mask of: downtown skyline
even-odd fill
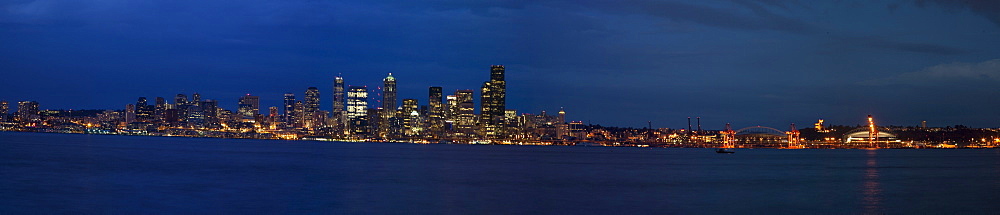
[[[686,117],[701,117],[706,129],[720,130],[725,123],[781,127],[793,122],[805,126],[821,118],[833,124],[863,124],[862,115],[877,115],[885,125],[919,125],[922,120],[935,127],[961,124],[973,127],[998,127],[999,103],[1000,33],[997,3],[986,1],[910,1],[812,2],[784,1],[629,2],[613,5],[596,2],[443,2],[420,4],[405,2],[291,2],[275,5],[252,1],[230,4],[214,1],[172,3],[76,2],[25,1],[2,4],[0,32],[9,46],[1,52],[0,71],[4,71],[0,99],[11,101],[38,100],[44,109],[116,109],[140,96],[150,97],[197,93],[220,101],[219,106],[236,111],[236,99],[246,93],[261,97],[261,107],[281,106],[285,91],[301,97],[306,87],[318,87],[322,109],[330,109],[333,76],[343,73],[348,85],[376,87],[389,72],[399,80],[398,98],[415,98],[424,103],[428,86],[441,86],[447,94],[453,89],[468,89],[480,91],[482,65],[504,63],[507,67],[507,106],[522,112],[555,111],[564,106],[575,120],[611,126],[643,127],[651,120],[654,127],[684,128]],[[233,16],[221,12],[234,7],[243,8]]]

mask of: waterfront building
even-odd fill
[[[369,135],[369,127],[367,117],[368,117],[367,102],[368,97],[367,86],[350,86],[347,92],[347,116],[349,124],[349,131],[354,137],[359,138]]]
[[[9,106],[8,102],[4,100],[0,100],[0,122],[6,121],[9,111]]]
[[[191,105],[192,106],[188,106],[187,110],[185,111],[187,114],[186,118],[187,124],[189,127],[200,127],[204,125],[205,121],[205,117],[204,112],[201,106]]]
[[[429,87],[429,96],[428,111],[427,115],[429,135],[433,138],[437,138],[441,136],[444,130],[445,118],[443,99],[443,91],[442,87]]]
[[[490,80],[484,83],[482,87],[480,118],[480,125],[483,133],[488,138],[499,138],[503,136],[503,118],[506,107],[506,94],[505,69],[503,65],[491,65]]]
[[[311,129],[317,127],[319,121],[316,116],[319,110],[320,106],[320,93],[317,87],[309,87],[305,93],[303,112],[304,117],[303,120],[303,127]]]
[[[402,111],[401,112],[403,120],[403,131],[406,136],[419,136],[422,132],[422,127],[420,124],[420,118],[421,116],[418,110],[418,100],[414,99],[403,99]]]
[[[295,113],[295,95],[291,93],[285,93],[283,99],[283,104],[284,122],[290,125],[295,123],[296,116]]]
[[[125,108],[125,122],[128,123],[132,123],[136,121],[136,105],[134,104],[127,104]]]
[[[259,96],[253,96],[248,94],[240,98],[239,97],[238,108],[238,112],[244,122],[249,121],[255,121],[255,119],[260,113],[259,109],[260,105]]]

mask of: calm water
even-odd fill
[[[716,154],[710,149],[658,149],[586,147],[386,144],[109,136],[0,132],[0,214],[70,213],[75,214],[152,214],[175,213],[223,214],[296,213],[347,214],[691,214],[833,214],[885,213],[894,214],[1000,214],[1000,150],[797,150],[743,149],[734,154]]]

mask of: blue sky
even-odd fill
[[[234,108],[238,97],[248,93],[262,96],[262,106],[279,106],[283,92],[301,94],[309,87],[319,87],[323,93],[323,109],[329,108],[332,77],[341,73],[350,85],[378,86],[389,71],[398,79],[400,98],[416,98],[425,104],[428,86],[443,86],[446,93],[459,89],[478,89],[487,78],[490,64],[503,64],[507,66],[508,108],[524,112],[555,111],[565,106],[569,118],[597,124],[642,127],[650,120],[657,127],[685,128],[687,116],[701,117],[706,129],[720,129],[726,122],[738,127],[761,125],[783,128],[792,122],[805,127],[821,117],[834,124],[862,124],[871,113],[883,124],[914,125],[925,119],[931,127],[961,124],[977,127],[1000,127],[1000,21],[1000,3],[993,1],[802,1],[771,0],[689,1],[284,1],[247,0],[241,1],[9,0],[0,3],[0,100],[38,100],[47,109],[120,109],[140,96],[172,98],[174,94],[197,92],[227,108]]]

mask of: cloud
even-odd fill
[[[860,84],[873,86],[894,84],[924,86],[934,86],[960,84],[977,83],[987,82],[1000,85],[1000,59],[993,59],[987,61],[976,63],[959,62],[953,63],[941,64],[925,68],[919,71],[900,74],[889,78],[866,81],[861,82]]]

